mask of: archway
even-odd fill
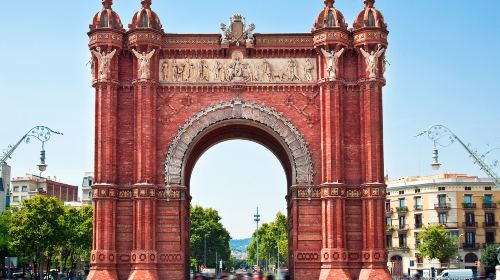
[[[194,166],[190,182],[191,207],[200,206],[206,209],[210,208],[216,210],[221,218],[220,222],[230,234],[231,240],[230,244],[238,244],[236,248],[238,262],[234,265],[240,268],[245,266],[241,260],[245,257],[245,247],[239,244],[248,244],[247,238],[251,238],[257,228],[253,219],[258,205],[259,209],[260,219],[259,227],[276,220],[277,212],[287,215],[287,206],[286,202],[287,188],[286,176],[283,168],[277,157],[264,146],[253,141],[235,139],[221,142],[208,149],[199,159]],[[214,260],[216,254],[220,257],[220,252],[224,250],[224,234],[220,234],[221,238],[206,238],[206,247],[203,236],[203,223],[197,217],[195,226],[191,218],[191,235],[197,235],[193,240],[193,236],[191,236],[191,257],[197,259],[197,265],[206,261],[208,267],[214,268],[215,264]],[[260,265],[264,269],[269,265],[273,268],[279,259],[282,267],[288,265],[288,255],[283,247],[280,252],[274,247],[271,254],[260,252]],[[224,269],[228,267],[224,257]],[[197,208],[198,217],[201,213],[199,208]],[[255,243],[252,248],[255,253]],[[210,235],[214,237],[213,230]],[[278,251],[281,256],[277,258]],[[269,246],[275,247],[275,243]],[[246,256],[251,248],[248,248]],[[281,229],[289,228],[285,226]]]
[[[467,253],[464,258],[464,267],[468,269],[472,269],[474,273],[477,273],[477,268],[476,263],[478,260],[478,256],[474,253]]]
[[[166,192],[175,193],[184,189],[187,197],[190,197],[190,180],[193,169],[200,156],[211,147],[221,142],[233,139],[240,139],[253,141],[262,145],[271,151],[280,162],[285,172],[287,183],[287,210],[289,235],[289,259],[294,261],[294,256],[297,246],[298,225],[292,218],[297,215],[293,213],[296,208],[293,200],[292,189],[301,187],[302,195],[310,199],[314,196],[319,198],[319,193],[314,193],[312,186],[313,166],[310,154],[303,137],[293,125],[280,114],[273,110],[259,104],[243,102],[242,100],[237,99],[230,102],[220,103],[205,109],[196,114],[181,127],[169,148],[165,163],[165,175],[167,188],[172,188]],[[184,219],[184,225],[179,225],[187,232],[183,236],[184,252],[186,252],[183,265],[188,266],[189,238],[189,222]],[[181,201],[180,212],[189,214],[190,200],[186,199]],[[310,259],[320,259],[319,254],[311,255]],[[293,272],[294,266],[293,261],[290,264],[290,268]]]
[[[403,268],[403,258],[399,255],[395,255],[391,257],[392,269],[392,275],[395,276],[399,276],[399,277],[403,276],[404,273]]]

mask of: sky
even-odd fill
[[[425,137],[415,138],[416,134],[435,124],[445,124],[467,143],[471,143],[480,152],[487,152],[488,146],[500,148],[500,22],[498,16],[500,0],[469,1],[433,0],[379,0],[375,5],[384,15],[390,31],[387,58],[390,64],[386,73],[387,85],[384,89],[385,166],[390,179],[413,175],[431,175],[436,173],[430,169],[432,142]],[[70,1],[57,0],[37,1],[2,1],[0,3],[3,12],[0,18],[0,54],[0,98],[2,113],[0,151],[16,141],[35,125],[44,125],[65,134],[54,136],[46,145],[48,170],[44,175],[55,176],[63,182],[80,185],[84,171],[93,171],[94,92],[90,82],[90,70],[86,64],[90,56],[87,44],[88,24],[101,6],[100,0]],[[264,222],[272,220],[277,211],[285,211],[286,180],[283,170],[272,153],[255,143],[243,141],[228,141],[215,146],[205,153],[195,167],[192,179],[193,203],[218,209],[233,238],[249,237],[255,226],[252,215],[258,205]],[[219,33],[218,25],[235,13],[240,13],[247,18],[247,23],[256,23],[256,33],[309,32],[323,5],[322,0],[251,0],[195,0],[189,1],[155,0],[152,7],[159,15],[166,33]],[[441,172],[462,173],[485,176],[472,162],[463,148],[456,144],[440,150]],[[17,177],[37,170],[40,145],[33,140],[31,144],[22,144],[8,162],[12,167],[12,176]],[[362,0],[338,0],[335,5],[344,15],[350,27],[363,5]],[[115,0],[114,10],[118,12],[125,26],[140,6],[140,0]],[[500,151],[496,150],[486,160],[500,159]]]

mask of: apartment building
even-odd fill
[[[39,194],[49,197],[56,197],[61,201],[65,202],[74,201],[78,201],[78,187],[76,186],[66,184],[56,181],[56,178],[47,178],[27,173],[25,177],[16,177],[11,180],[10,207],[17,207],[21,206],[23,200],[29,199]]]
[[[500,209],[496,207],[500,199],[500,190],[495,188],[493,180],[480,178],[463,174],[442,174],[434,176],[418,177],[406,177],[396,180],[387,182],[388,190],[386,205],[386,240],[389,250],[389,267],[394,275],[410,274],[427,271],[432,267],[438,268],[442,265],[436,260],[430,260],[424,259],[418,255],[418,245],[416,236],[425,226],[438,224],[442,225],[455,237],[459,239],[458,252],[461,260],[453,259],[450,264],[455,267],[476,269],[475,262],[479,259],[484,248],[489,244],[500,243],[498,235],[498,223],[495,217],[500,217]]]

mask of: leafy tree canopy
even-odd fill
[[[441,225],[435,225],[433,226],[424,227],[423,231],[418,234],[417,237],[420,244],[418,248],[419,254],[420,256],[425,257],[429,259],[438,259],[442,263],[448,262],[450,258],[457,254],[457,239],[452,237],[446,229]]]
[[[494,273],[495,271],[495,266],[499,264],[497,257],[497,251],[500,247],[500,244],[492,244],[487,246],[481,256],[481,263],[487,273]]]
[[[260,226],[258,231],[259,237],[259,263],[262,266],[264,260],[269,260],[269,264],[277,264],[278,258],[278,252],[279,254],[279,258],[280,266],[286,265],[288,261],[288,241],[287,222],[287,218],[283,213],[278,212],[274,221],[270,223],[265,223]],[[256,264],[256,245],[257,241],[255,231],[251,242],[247,249],[247,253],[248,257],[247,261],[252,264]]]

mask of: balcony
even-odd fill
[[[498,222],[483,222],[483,227],[488,228],[494,227],[498,227]]]
[[[397,228],[398,232],[401,233],[407,232],[409,230],[409,226],[405,224],[403,225],[398,225]]]
[[[476,222],[463,222],[462,224],[463,228],[476,228],[478,227],[478,223]]]
[[[475,209],[476,207],[476,203],[462,203],[463,208],[466,209]]]
[[[422,211],[423,209],[423,205],[414,205],[414,210],[418,211]]]
[[[391,233],[393,233],[396,229],[396,227],[392,225],[386,225],[386,232]]]
[[[451,208],[450,204],[446,203],[441,203],[439,204],[435,204],[434,206],[435,210],[442,213],[442,212],[446,212],[450,210]]]
[[[494,203],[483,203],[483,209],[496,209],[496,204]]]
[[[480,248],[479,243],[462,243],[462,249],[471,250],[478,250]]]
[[[398,251],[407,252],[409,251],[409,247],[406,245],[401,245],[398,247],[393,247],[389,248],[389,251]]]
[[[396,210],[399,215],[404,215],[408,213],[408,207],[406,206],[402,206],[404,207],[396,207]]]

